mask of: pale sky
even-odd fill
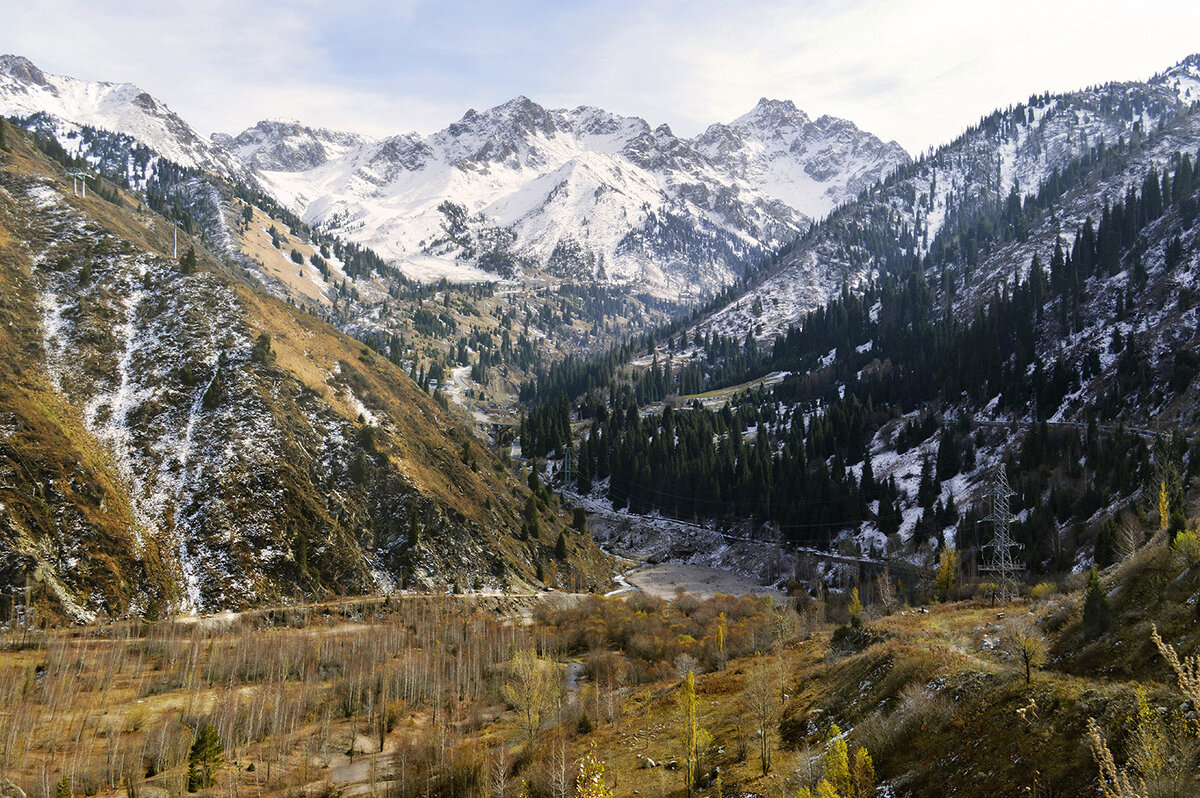
[[[290,0],[286,2],[119,0],[36,0],[9,4],[0,27],[0,51],[24,55],[49,72],[88,79],[135,82],[177,112],[202,133],[239,131],[264,118],[294,117],[308,124],[379,135],[434,131],[460,118],[467,108],[481,110],[522,94],[547,107],[593,106],[670,125],[676,134],[693,136],[713,122],[731,122],[761,98],[790,99],[814,118],[823,114],[845,117],[886,140],[895,139],[912,153],[949,141],[984,114],[1042,92],[1074,89],[1111,80],[1144,79],[1200,49],[1200,1],[1135,2],[1020,0],[986,4],[969,0],[874,0],[869,2],[730,0],[487,1],[395,0],[391,2]]]

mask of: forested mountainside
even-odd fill
[[[62,166],[34,146],[36,138],[2,122],[5,133],[0,159],[0,278],[3,282],[3,387],[0,394],[0,575],[9,588],[30,586],[41,606],[75,618],[244,606],[297,598],[375,592],[405,585],[468,588],[537,585],[544,578],[579,587],[607,582],[609,565],[588,537],[571,531],[556,499],[535,483],[533,489],[395,365],[309,314],[266,294],[188,235],[180,235],[180,257],[172,258],[172,225],[134,194],[92,177],[88,197],[74,196]],[[71,158],[39,138],[36,143],[70,164]]]
[[[535,402],[522,431],[527,452],[556,458],[571,444],[576,490],[605,496],[614,507],[717,522],[749,521],[804,545],[852,538],[862,551],[931,557],[949,544],[970,553],[990,539],[990,524],[980,525],[994,466],[1004,463],[1017,491],[1015,531],[1029,569],[1055,571],[1112,559],[1123,512],[1156,511],[1162,483],[1171,507],[1181,508],[1190,477],[1200,465],[1191,440],[1197,417],[1197,200],[1200,112],[1163,94],[1181,90],[1167,77],[1143,86],[1104,87],[1089,96],[1162,98],[1128,109],[1144,117],[1111,140],[1074,134],[1075,152],[1035,185],[1012,186],[1003,199],[964,177],[951,194],[963,199],[927,241],[884,211],[884,227],[852,224],[878,214],[906,176],[838,212],[794,252],[836,239],[833,230],[858,230],[852,251],[871,269],[773,340],[760,340],[752,328],[722,336],[728,308],[694,324],[667,327],[645,347],[552,367],[529,395]],[[993,118],[1001,128],[1066,105],[1063,98],[1042,98],[1042,111],[1023,108]],[[573,411],[591,422],[572,440],[563,421]],[[787,267],[763,286],[797,275]]]
[[[977,262],[997,245],[996,235],[1023,236],[1038,204],[1045,208],[1046,194],[1065,190],[1064,174],[1073,162],[1101,143],[1111,147],[1144,139],[1200,101],[1200,56],[1192,56],[1144,82],[1110,83],[1074,92],[1030,96],[1027,102],[993,112],[955,140],[921,156],[841,208],[806,233],[782,258],[774,276],[762,281],[711,316],[705,326],[726,335],[743,335],[749,328],[760,339],[769,339],[802,320],[805,314],[837,296],[842,284],[861,286],[885,273],[920,268],[935,286],[943,279],[972,283]],[[1037,197],[1033,208],[1025,208],[1026,196]],[[1064,233],[1073,235],[1075,225],[1066,224]],[[1000,223],[1017,219],[1015,228]]]

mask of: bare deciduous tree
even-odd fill
[[[1025,680],[1027,684],[1031,681],[1032,670],[1044,664],[1047,646],[1046,638],[1033,625],[1026,622],[1014,622],[1008,626],[1003,635],[1002,641],[1005,650],[1023,667]]]
[[[771,741],[780,699],[776,681],[776,675],[770,663],[760,656],[756,658],[755,663],[747,675],[742,692],[742,700],[749,714],[753,719],[759,735],[759,753],[762,772],[764,776],[770,772],[771,764]]]

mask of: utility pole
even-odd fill
[[[73,195],[86,198],[86,182],[87,172],[80,169],[67,170],[66,174],[72,177],[73,181]]]
[[[564,475],[564,486],[569,486],[573,484],[575,479],[573,459],[573,446],[569,439],[566,444],[565,452]]]
[[[1017,519],[1010,511],[1010,498],[1015,495],[1009,484],[1004,463],[998,467],[993,494],[993,513],[983,520],[992,522],[994,529],[993,540],[982,547],[992,549],[987,564],[982,570],[994,574],[997,579],[1001,602],[1006,603],[1016,595],[1016,579],[1018,571],[1014,556],[1014,550],[1018,551],[1023,547],[1011,537],[1010,524]]]

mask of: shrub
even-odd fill
[[[1034,601],[1040,601],[1054,594],[1058,588],[1054,583],[1047,581],[1043,581],[1034,586],[1029,593],[1030,599]]]
[[[1195,529],[1187,529],[1177,535],[1173,544],[1172,548],[1177,557],[1183,562],[1185,566],[1190,568],[1200,564],[1200,533]]]

